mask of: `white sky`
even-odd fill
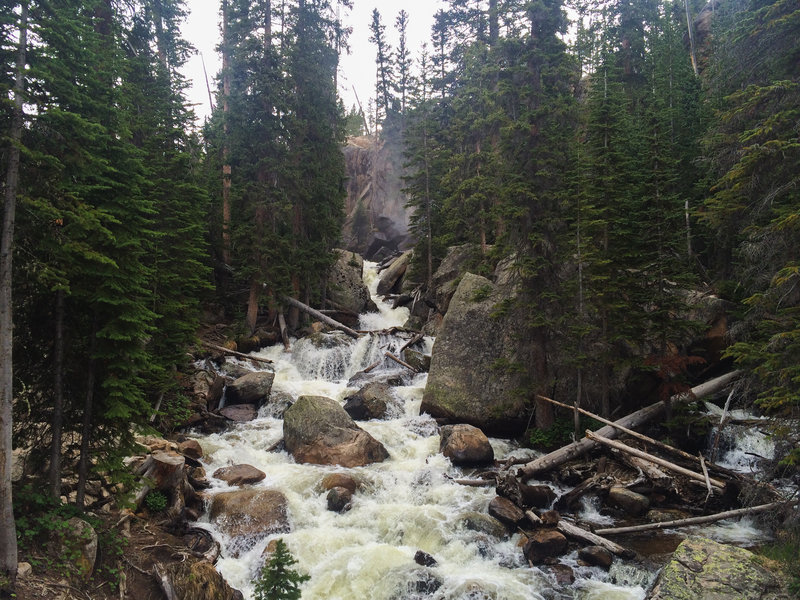
[[[355,86],[365,110],[369,98],[374,96],[375,74],[375,46],[367,41],[370,36],[369,25],[373,8],[379,8],[391,47],[396,47],[397,39],[394,24],[397,13],[403,8],[409,13],[408,46],[416,63],[423,42],[430,44],[430,32],[434,13],[443,6],[441,0],[355,0],[353,9],[342,14],[344,25],[354,28],[349,40],[351,54],[341,56],[339,79],[339,91],[347,110],[356,102],[351,87]],[[221,60],[214,47],[219,43],[219,2],[215,0],[187,0],[187,7],[190,13],[183,28],[183,37],[196,47],[199,53],[189,60],[183,71],[193,84],[188,91],[189,101],[194,104],[200,123],[210,112],[208,96],[200,53],[204,59],[212,92],[215,88],[214,78],[221,66]]]

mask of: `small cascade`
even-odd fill
[[[764,420],[751,413],[741,410],[735,410],[726,412],[708,401],[705,405],[709,415],[723,419],[732,419],[736,422],[724,424],[721,430],[719,426],[715,426],[710,435],[710,449],[716,449],[716,457],[715,462],[721,466],[749,475],[754,475],[761,471],[759,463],[764,460],[772,460],[775,456],[775,444],[768,434],[758,427],[758,421]],[[747,422],[746,426],[737,422]]]
[[[499,537],[473,525],[484,516],[495,489],[460,486],[450,479],[473,476],[471,471],[455,467],[439,451],[438,425],[431,417],[419,414],[427,374],[415,374],[386,358],[384,352],[397,353],[407,339],[387,332],[402,325],[408,317],[407,308],[394,309],[374,296],[378,280],[374,264],[366,263],[365,277],[380,312],[362,316],[361,329],[380,331],[355,340],[334,332],[291,341],[291,353],[279,345],[264,349],[258,355],[272,360],[275,373],[272,391],[295,399],[302,395],[323,395],[342,403],[345,397],[361,388],[364,369],[378,363],[368,376],[403,383],[392,388],[393,400],[386,419],[358,423],[388,449],[388,461],[351,469],[296,463],[288,453],[272,450],[282,436],[282,421],[264,407],[256,420],[231,427],[222,433],[197,436],[206,452],[203,461],[208,474],[229,465],[247,463],[267,473],[267,478],[252,487],[278,490],[286,495],[291,531],[263,539],[240,553],[206,515],[198,525],[210,530],[224,550],[216,566],[232,586],[242,591],[246,599],[253,599],[253,582],[264,562],[263,553],[270,539],[281,536],[298,562],[296,569],[311,576],[302,588],[303,600],[416,600],[524,600],[573,597],[643,599],[647,578],[612,578],[602,570],[576,566],[577,586],[559,586],[549,571],[527,566],[519,546],[519,534]],[[361,482],[349,511],[339,514],[327,509],[326,495],[319,486],[325,475],[345,471]],[[497,459],[529,453],[504,440],[490,439]],[[420,549],[438,561],[434,568],[420,567],[413,558]],[[208,496],[235,489],[212,477]],[[434,340],[426,338],[424,352],[429,355]]]

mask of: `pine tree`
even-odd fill
[[[381,21],[381,16],[376,7],[372,13],[370,28],[371,35],[368,40],[376,46],[376,103],[377,121],[382,122],[388,119],[393,108],[393,90],[396,88],[393,55],[391,46],[386,39],[385,28]]]
[[[290,567],[297,563],[282,539],[277,539],[275,549],[261,571],[254,587],[254,596],[256,600],[299,600],[301,596],[300,585],[311,578],[307,575],[302,575]]]

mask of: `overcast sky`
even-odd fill
[[[352,89],[354,85],[365,109],[369,98],[374,96],[375,74],[375,47],[368,42],[372,9],[376,8],[380,11],[389,41],[395,48],[397,39],[394,24],[397,13],[403,8],[409,13],[408,44],[416,63],[423,42],[429,42],[434,13],[441,7],[441,0],[355,0],[353,9],[342,14],[343,23],[354,28],[350,38],[351,53],[341,57],[339,80],[340,94],[348,110],[355,102]],[[200,121],[210,113],[208,96],[200,54],[204,60],[210,84],[214,90],[214,78],[221,66],[221,60],[214,47],[219,43],[219,2],[215,0],[186,0],[190,13],[183,29],[184,38],[197,48],[198,54],[189,60],[184,71],[193,84],[187,95],[194,105]]]

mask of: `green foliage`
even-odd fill
[[[573,441],[574,431],[574,421],[570,418],[557,418],[552,426],[546,430],[536,429],[529,430],[528,435],[528,441],[531,447],[545,451],[553,450],[561,447]],[[594,431],[601,428],[604,425],[598,421],[582,415],[580,418],[580,428],[581,432],[589,429]]]
[[[156,490],[152,490],[144,497],[144,503],[148,510],[153,513],[157,513],[166,509],[168,500],[166,496],[163,492]]]
[[[800,599],[800,563],[797,559],[800,554],[800,532],[794,531],[784,532],[784,540],[771,543],[761,547],[758,551],[760,555],[778,563],[788,581],[788,590],[792,598]]]
[[[254,591],[255,600],[298,600],[301,596],[300,585],[311,578],[307,575],[301,575],[290,567],[298,562],[291,554],[283,540],[278,538],[274,551],[260,572],[259,576],[255,582]]]
[[[474,290],[470,298],[471,301],[476,303],[481,302],[489,298],[492,295],[494,287],[490,284],[485,284]]]

